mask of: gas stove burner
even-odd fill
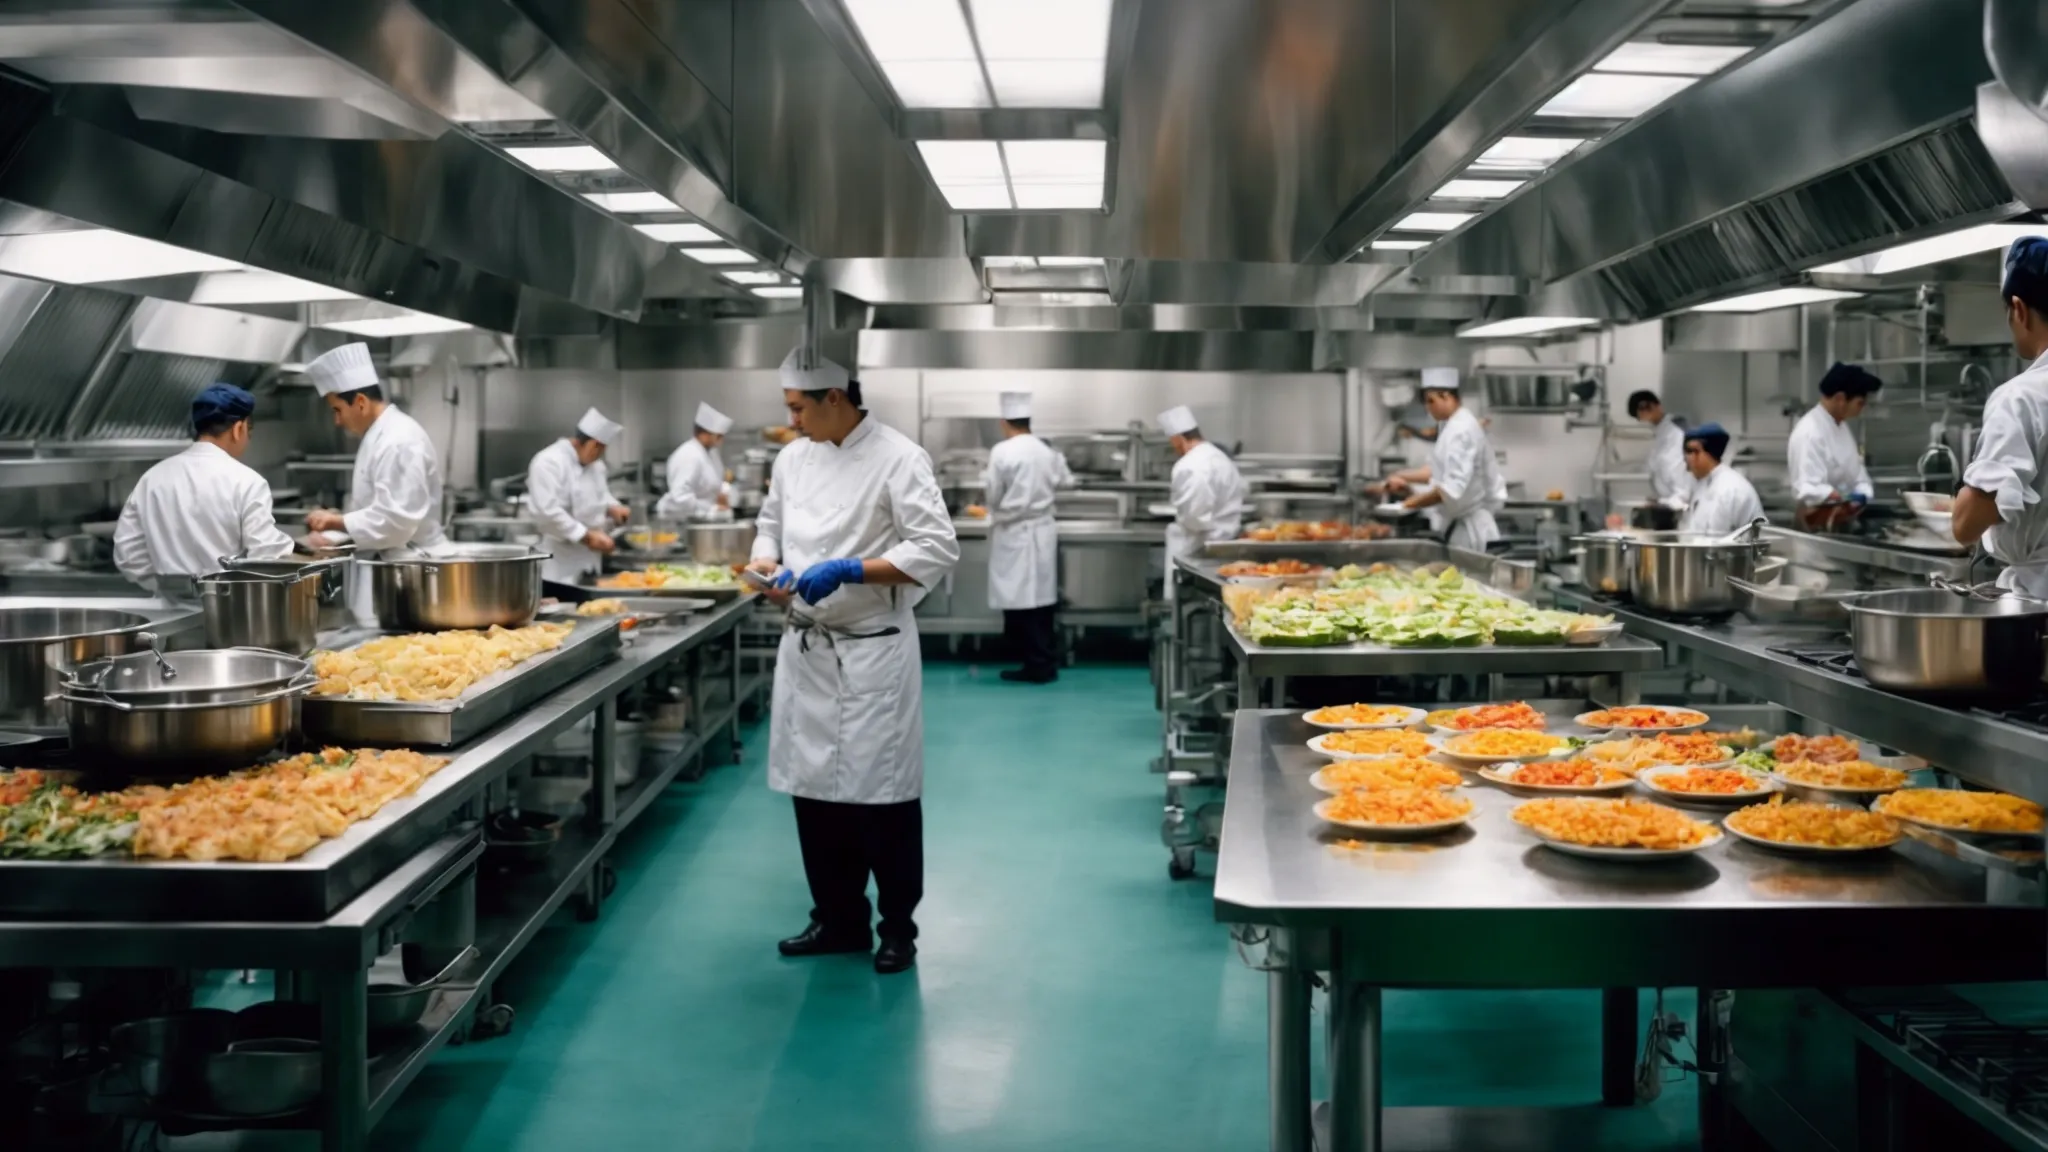
[[[1767,651],[1788,657],[1805,664],[1857,679],[1865,679],[1851,650],[1843,646],[1787,646],[1783,647],[1768,647]]]

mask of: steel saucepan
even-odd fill
[[[1602,594],[1626,598],[1631,587],[1628,550],[1629,538],[1624,536],[1596,534],[1573,537],[1574,555],[1580,560],[1582,584],[1591,590]]]
[[[139,614],[99,609],[69,608],[0,609],[0,720],[10,725],[44,728],[62,727],[66,714],[61,699],[64,679],[82,664],[135,650],[142,643],[138,638],[152,625],[149,618]]]
[[[754,520],[736,520],[724,523],[692,522],[687,529],[690,558],[693,563],[719,565],[738,565],[747,563],[756,532]]]
[[[347,561],[339,559],[305,562],[288,560],[264,561],[222,558],[222,571],[198,577],[195,582],[202,610],[207,647],[218,649],[248,647],[268,649],[299,657],[313,650],[319,628],[322,601],[340,590],[338,584],[329,585],[328,575]]]
[[[1646,534],[1630,540],[1630,594],[1636,602],[1657,611],[1674,615],[1714,618],[1728,616],[1737,610],[1736,590],[1727,578],[1752,580],[1765,544],[1759,541],[1733,541],[1726,537],[1683,532]]]
[[[371,579],[372,599],[380,628],[396,631],[431,631],[522,626],[534,620],[541,598],[542,566],[550,555],[521,545],[449,545],[434,554],[354,561]]]
[[[131,656],[84,665],[65,681],[63,694],[72,746],[92,772],[104,775],[169,775],[252,763],[284,742],[297,725],[297,701],[317,683],[306,662],[257,648]]]
[[[1986,599],[1944,589],[1905,589],[1867,594],[1847,603],[1853,651],[1864,676],[1875,686],[1903,693],[2013,697],[2037,693],[2044,674],[2044,639],[2048,639],[2048,603],[2009,595]]]

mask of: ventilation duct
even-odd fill
[[[66,433],[68,416],[102,364],[103,355],[117,337],[138,302],[133,297],[93,288],[61,286],[52,288],[0,360],[0,441],[29,441],[61,438]]]

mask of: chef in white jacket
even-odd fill
[[[901,972],[914,963],[917,928],[912,918],[923,888],[921,656],[913,608],[959,561],[958,543],[928,455],[918,444],[863,410],[859,383],[828,359],[803,368],[798,348],[781,366],[782,397],[802,438],[785,447],[758,518],[750,570],[774,582],[768,599],[789,610],[774,669],[768,771],[770,788],[792,795],[803,862],[813,902],[809,927],[777,945],[785,957],[868,951],[871,945],[867,881],[874,876],[880,943],[873,960],[877,973]]]
[[[1021,656],[1021,667],[999,673],[1004,680],[1043,684],[1057,679],[1056,608],[1058,597],[1057,533],[1053,513],[1056,490],[1072,484],[1073,478],[1064,456],[1031,433],[1032,399],[1030,392],[1002,392],[999,403],[1003,440],[991,449],[983,484],[990,522],[989,607],[1003,612],[1007,640]]]
[[[1821,401],[1795,424],[1787,443],[1788,473],[1801,524],[1826,523],[1845,515],[1854,515],[1874,495],[1874,488],[1853,432],[1846,423],[1862,413],[1870,396],[1882,388],[1882,381],[1866,369],[1837,362],[1820,381]],[[1845,501],[1851,506],[1847,513],[1818,507]]]
[[[307,526],[315,532],[342,533],[355,545],[357,559],[376,559],[439,550],[447,542],[441,521],[443,480],[438,452],[424,428],[385,398],[366,344],[358,342],[336,347],[308,364],[306,372],[329,407],[337,426],[360,439],[344,511],[316,510],[307,516]],[[368,571],[352,565],[347,577],[347,601],[353,617],[364,627],[376,626]]]
[[[1690,504],[1695,480],[1685,457],[1686,432],[1665,410],[1659,397],[1652,391],[1640,390],[1631,394],[1627,402],[1628,415],[1652,428],[1652,442],[1646,460],[1652,499],[1667,507],[1682,510]]]
[[[133,582],[149,590],[184,596],[191,593],[190,578],[219,571],[222,558],[276,559],[292,552],[292,542],[275,524],[270,487],[260,474],[240,461],[248,447],[255,399],[248,391],[228,384],[213,384],[191,402],[194,444],[143,473],[124,505],[114,537],[115,566]]]
[[[1456,369],[1425,369],[1422,393],[1425,406],[1439,427],[1429,466],[1395,473],[1382,485],[1387,493],[1406,496],[1402,503],[1406,509],[1427,511],[1432,529],[1445,537],[1450,546],[1480,553],[1501,536],[1493,515],[1505,507],[1506,488],[1484,426],[1462,405]],[[1427,484],[1421,492],[1411,490]]]
[[[1999,575],[1999,586],[2031,597],[2048,599],[2048,501],[2043,501],[2044,470],[2048,470],[2048,237],[2032,236],[2017,239],[2008,250],[2002,289],[2015,350],[2028,367],[1993,391],[1985,404],[1983,423],[1974,458],[1967,464],[1953,509],[1952,530],[1958,542],[1969,546],[1981,540],[1987,552],[2007,566]]]
[[[615,550],[616,544],[607,529],[628,519],[631,513],[609,489],[604,453],[623,434],[623,427],[592,407],[580,419],[572,436],[556,440],[533,457],[527,472],[525,515],[539,530],[551,555],[542,567],[543,580],[564,587],[553,590],[556,595],[573,598],[579,594],[568,588],[601,571],[601,555]]]
[[[1156,420],[1178,457],[1171,473],[1171,503],[1176,517],[1166,532],[1165,591],[1168,600],[1175,599],[1174,561],[1177,557],[1197,555],[1204,544],[1235,539],[1240,534],[1247,489],[1239,470],[1228,454],[1204,438],[1191,409],[1179,405],[1160,414]]]
[[[1678,524],[1681,530],[1719,535],[1726,535],[1751,524],[1765,515],[1755,487],[1742,474],[1723,462],[1730,442],[1730,435],[1717,423],[1708,423],[1687,431],[1683,441],[1684,460],[1695,483],[1689,505]]]
[[[700,402],[695,413],[693,436],[682,443],[668,458],[666,469],[667,492],[657,504],[656,515],[664,519],[679,520],[708,517],[714,510],[730,507],[732,491],[718,450],[732,424],[732,419],[706,403]]]

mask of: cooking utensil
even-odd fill
[[[500,812],[492,815],[486,825],[485,856],[487,862],[500,868],[532,868],[544,863],[559,841],[564,819],[545,811],[525,810],[517,812]]]
[[[164,653],[152,649],[84,664],[64,685],[70,691],[116,699],[133,706],[206,703],[232,703],[289,685],[311,671],[306,661],[260,648],[201,649]]]
[[[0,609],[0,720],[14,727],[45,728],[62,727],[66,713],[61,697],[63,680],[82,664],[135,650],[152,621],[139,614],[99,609]]]
[[[366,995],[368,1027],[371,1034],[386,1034],[411,1028],[419,1022],[436,991],[446,984],[458,966],[477,955],[475,947],[468,947],[453,958],[441,971],[425,980],[406,984],[369,984]]]
[[[113,1027],[109,1041],[119,1060],[133,1072],[138,1089],[145,1097],[170,1106],[188,1106],[202,1102],[206,1089],[203,1060],[210,1054],[224,1052],[233,1039],[235,1014],[213,1009],[199,1009],[131,1021]]]
[[[322,1053],[319,1041],[289,1038],[236,1041],[223,1052],[208,1057],[203,1064],[203,1080],[214,1111],[231,1116],[270,1116],[300,1111],[320,1097]]]
[[[1593,534],[1573,537],[1572,542],[1577,545],[1572,554],[1579,560],[1584,586],[1596,592],[1626,598],[1630,588],[1628,547],[1631,538],[1618,535]]]
[[[1939,588],[1878,591],[1847,601],[1852,645],[1859,668],[1873,685],[1898,692],[2010,696],[2031,694],[2039,688],[2044,668],[2044,638],[2048,638],[2048,603],[2008,595],[1987,599]]]
[[[152,773],[253,762],[283,742],[296,725],[296,701],[318,682],[305,662],[257,648],[172,653],[143,660],[134,655],[84,665],[62,684],[72,749],[88,762],[115,774],[143,770]],[[165,679],[159,658],[177,672],[176,679]]]
[[[1629,541],[1630,597],[1653,610],[1680,616],[1724,617],[1736,611],[1735,591],[1728,582],[1729,577],[1753,581],[1755,568],[1766,545],[1760,541],[1731,542],[1723,538],[1692,533],[1650,533]]]
[[[729,523],[693,522],[686,527],[690,557],[693,563],[716,565],[740,565],[748,562],[755,533],[755,520],[735,520]]]
[[[1846,603],[1863,592],[1832,593],[1807,589],[1774,581],[1766,582],[1751,581],[1732,576],[1728,578],[1737,611],[1755,621],[1766,623],[1835,623],[1847,619]]]
[[[240,558],[222,558],[222,571],[198,577],[195,582],[203,615],[205,641],[209,648],[254,647],[302,657],[315,647],[322,601],[331,597],[325,578],[329,570],[338,569],[344,561],[337,559],[310,562],[282,561],[251,561]]]
[[[453,544],[434,554],[371,560],[356,559],[355,563],[369,572],[374,607],[380,628],[393,631],[430,631],[523,626],[533,620],[541,597],[541,566],[550,555],[521,545]]]

